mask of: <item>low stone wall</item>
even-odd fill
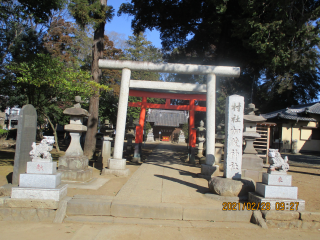
[[[319,229],[320,227],[320,212],[308,212],[306,211],[300,212],[278,211],[271,210],[273,211],[262,211],[262,215],[266,223],[269,228],[292,228],[313,229]]]
[[[100,216],[123,217],[141,218],[170,219],[193,221],[202,220],[222,222],[252,222],[264,228],[289,228],[316,229],[320,229],[320,212],[309,212],[305,211],[297,212],[270,210],[272,211],[222,211],[220,207],[208,206],[181,206],[178,204],[147,204],[118,201],[114,201],[114,197],[104,196],[77,195],[72,198],[68,196],[59,202],[50,200],[12,199],[8,197],[0,197],[0,221],[21,221],[62,223],[66,215],[71,216]]]
[[[16,199],[12,199],[8,197],[0,197],[0,221],[20,221],[43,222],[52,222],[55,218],[57,210],[59,206],[59,202],[51,200],[36,200]]]
[[[0,208],[0,221],[19,221],[40,222],[53,222],[54,219],[56,214],[56,210],[49,209],[45,209],[25,208]]]

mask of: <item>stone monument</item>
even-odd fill
[[[244,97],[236,95],[232,95],[227,98],[226,105],[226,113],[225,111],[226,119],[225,118],[226,126],[226,137],[224,159],[224,173],[223,177],[212,177],[208,184],[210,191],[214,193],[222,196],[239,197],[239,200],[244,200],[248,198],[248,193],[254,191],[255,188],[254,183],[251,179],[246,179],[241,177],[242,155],[242,143],[243,121],[244,101]]]
[[[149,129],[147,136],[147,138],[146,142],[154,142],[154,138],[153,129],[154,128]]]
[[[243,123],[244,100],[243,96],[233,95],[227,98],[226,107],[226,120],[225,118],[226,126],[226,139],[224,159],[224,177],[234,179],[241,179],[242,154],[242,145]]]
[[[81,97],[77,96],[75,98],[76,105],[75,103],[74,107],[65,109],[63,113],[70,116],[70,124],[65,125],[65,130],[70,132],[71,140],[70,144],[68,148],[65,153],[65,155],[59,158],[59,165],[58,170],[62,175],[62,180],[80,182],[85,182],[92,179],[92,169],[88,169],[88,158],[83,155],[83,151],[80,144],[80,140],[81,134],[87,130],[86,126],[82,125],[83,121],[83,117],[89,116],[89,114],[86,110],[81,108]]]
[[[203,156],[204,158],[203,154],[205,138],[205,133],[206,129],[204,127],[204,123],[201,119],[200,124],[201,125],[197,128],[197,132],[198,148],[198,152],[197,156],[200,160]]]
[[[246,142],[246,146],[243,153],[242,160],[242,175],[250,178],[257,182],[262,181],[263,165],[263,159],[258,156],[258,152],[254,149],[253,143],[256,138],[261,138],[260,134],[256,132],[256,126],[257,122],[262,122],[267,120],[261,116],[256,116],[254,111],[258,110],[252,102],[248,106],[249,113],[246,115],[244,115],[244,126],[245,130],[244,131],[243,136]]]
[[[18,120],[17,138],[16,143],[16,148],[14,161],[14,165],[12,181],[12,185],[19,185],[19,178],[20,174],[26,173],[27,162],[31,160],[29,153],[32,149],[31,147],[32,143],[36,141],[37,121],[37,113],[35,109],[32,105],[29,104],[24,106],[20,112]]]
[[[185,136],[183,130],[180,130],[179,139],[178,138],[178,143],[185,143]]]
[[[57,162],[52,162],[52,158],[50,152],[52,149],[52,144],[55,142],[50,138],[44,138],[38,146],[34,141],[32,144],[32,149],[30,152],[30,156],[32,161],[27,162],[27,170],[25,174],[20,174],[19,187],[13,187],[12,189],[11,198],[28,199],[42,199],[40,200],[48,199],[58,201],[64,197],[67,193],[67,184],[61,184],[61,173],[57,173]]]
[[[256,192],[249,192],[249,202],[255,202],[261,206],[263,205],[269,205],[270,210],[304,211],[305,207],[305,201],[298,198],[298,187],[292,186],[292,176],[287,174],[287,172],[289,169],[288,158],[283,159],[277,149],[269,149],[269,157],[270,165],[267,173],[263,173],[262,178],[262,182],[256,183]]]

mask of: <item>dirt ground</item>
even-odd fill
[[[320,237],[320,229],[305,230],[289,229],[278,229],[244,228],[240,225],[236,223],[217,223],[209,228],[189,227],[171,227],[159,225],[149,225],[111,224],[107,223],[101,224],[90,224],[68,223],[59,224],[39,223],[32,223],[6,222],[1,222],[0,227],[1,239],[14,240],[18,239],[31,240],[45,239],[48,240],[83,240],[94,239],[99,240],[101,239],[134,240],[138,239],[143,240],[164,240],[178,240],[186,239],[190,240],[223,239],[228,240],[257,239],[261,240],[278,239],[282,239],[292,240],[299,239],[318,240]]]
[[[320,212],[320,164],[310,164],[303,162],[293,161],[295,162],[290,162],[290,168],[289,172],[293,177],[293,186],[298,186],[298,197],[306,201],[306,210]],[[130,170],[130,175],[127,177],[103,176],[100,175],[100,170],[95,168],[95,162],[90,161],[90,165],[92,166],[94,177],[101,178],[108,178],[109,180],[107,183],[97,190],[89,190],[69,188],[68,191],[68,196],[73,196],[77,194],[88,195],[100,195],[115,196],[121,188],[131,176],[140,166],[127,161],[127,166]],[[0,147],[0,186],[9,183],[12,175],[14,158],[14,148]],[[148,156],[156,146],[156,144],[145,144],[143,148],[143,154],[145,160]],[[53,149],[52,154],[54,161],[57,161],[60,156],[64,155],[64,151],[58,154]],[[195,173],[200,172],[200,165],[198,165],[193,168]],[[128,159],[131,156],[125,155],[124,157]],[[300,155],[301,159],[303,159],[303,155]],[[186,163],[180,162],[184,164]]]

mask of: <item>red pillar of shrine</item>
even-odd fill
[[[194,122],[195,114],[195,99],[191,99],[190,101],[189,108],[189,140],[190,152],[189,161],[190,163],[194,163],[195,161],[195,155],[196,137],[196,133],[194,129],[195,127],[195,120]]]
[[[142,101],[140,115],[139,122],[139,126],[136,126],[136,130],[135,145],[134,155],[132,161],[140,163],[141,162],[142,154],[141,156],[142,151],[143,133],[145,118],[146,113],[146,109],[147,97],[142,97]]]
[[[145,103],[147,103],[147,97],[142,97],[142,101],[139,122],[139,126],[136,127],[136,134],[135,143],[142,143],[143,141],[143,133],[145,118],[146,112],[146,108]]]
[[[191,147],[195,147],[196,143],[196,141],[195,130],[192,128],[195,128],[195,124],[194,120],[195,116],[195,99],[191,99],[193,100],[190,100],[189,121],[189,146]]]

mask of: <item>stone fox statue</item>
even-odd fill
[[[52,139],[51,141],[45,138],[46,139],[43,139],[39,145],[35,145],[37,144],[34,142],[32,144],[32,149],[29,154],[33,161],[41,160],[42,161],[47,160],[45,161],[51,162],[52,160],[52,158],[50,152],[53,148],[52,143]]]
[[[283,159],[278,151],[278,149],[269,149],[269,155],[268,153],[270,165],[268,171],[270,171],[268,172],[277,170],[280,171],[287,172],[289,169],[288,159],[287,156]]]

